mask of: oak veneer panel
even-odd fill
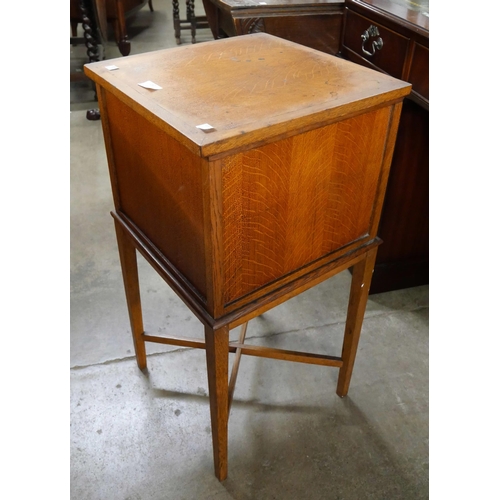
[[[116,207],[134,222],[165,256],[191,283],[204,298],[207,294],[206,285],[204,243],[203,213],[202,170],[205,161],[192,153],[174,139],[139,115],[108,92],[106,100],[119,207]]]
[[[229,303],[257,289],[345,246],[369,234],[371,229],[372,215],[378,187],[391,109],[387,107],[366,114],[226,158],[222,162],[224,277],[224,302]]]

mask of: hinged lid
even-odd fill
[[[341,59],[265,33],[259,33],[168,49],[89,64],[85,65],[85,73],[93,80],[180,141],[198,155],[206,157],[268,142],[331,123],[402,98],[410,93],[410,84]],[[155,90],[140,86],[149,81],[162,89]],[[119,69],[106,69],[114,65]]]

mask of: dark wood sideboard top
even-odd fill
[[[306,7],[325,5],[342,5],[346,2],[343,0],[212,0],[213,2],[230,10],[243,9],[254,9],[261,6],[274,7],[278,8],[301,7],[301,6]]]
[[[350,8],[353,5],[359,5],[369,10],[374,14],[383,14],[385,21],[391,20],[395,22],[400,26],[410,30],[418,34],[428,38],[429,34],[429,0],[346,0],[345,5]]]

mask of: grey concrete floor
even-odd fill
[[[427,286],[374,295],[369,300],[349,395],[341,400],[335,394],[337,369],[247,357],[242,359],[229,426],[229,478],[221,484],[214,478],[204,351],[148,344],[148,374],[141,373],[135,363],[112,220],[109,214],[113,207],[100,121],[86,121],[86,110],[98,106],[88,82],[71,83],[71,431],[71,498],[75,500],[248,499],[428,499],[428,353],[429,295]],[[340,352],[351,275],[346,271],[250,322],[247,341],[255,344],[336,354]],[[139,258],[140,277],[146,331],[153,333],[201,337],[204,331],[198,321],[160,278]],[[132,54],[175,46],[170,0],[154,0],[155,13],[144,8],[129,20]],[[85,48],[71,47],[71,65],[76,70],[86,61]],[[121,57],[112,39],[106,46],[106,59]],[[199,43],[213,38],[207,29],[197,33]],[[182,31],[183,43],[191,43],[188,31]],[[196,5],[198,15],[203,7]]]

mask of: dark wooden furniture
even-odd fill
[[[342,18],[344,0],[267,0],[262,2],[255,0],[203,0],[204,6],[212,33],[215,39],[261,32],[265,32],[327,53],[334,54],[338,53],[340,49]]]
[[[130,42],[128,38],[126,22],[126,18],[132,15],[147,4],[149,5],[149,10],[154,11],[152,0],[106,0],[105,4],[106,16],[107,22],[113,26],[114,35],[120,52],[123,56],[129,55],[131,48]],[[76,36],[77,24],[82,23],[82,19],[79,4],[80,0],[70,0],[70,20],[73,36]]]
[[[103,59],[104,45],[107,38],[106,7],[105,0],[78,0],[78,7],[81,19],[83,31],[83,37],[77,37],[75,36],[70,38],[70,43],[76,45],[80,43],[84,43],[87,49],[87,54],[89,62],[96,62]],[[100,114],[99,109],[96,108],[87,110],[86,118],[90,120],[100,120]],[[70,81],[80,81],[87,78],[83,72],[70,73]],[[102,48],[101,52],[98,47]]]
[[[107,38],[106,9],[105,0],[73,0],[71,6],[71,24],[77,11],[83,30],[83,36],[78,38],[76,27],[72,28],[72,35],[69,40],[72,45],[85,44],[87,50],[88,62],[95,62],[101,59],[102,55],[99,52],[99,45],[103,45]],[[71,81],[78,80],[86,77],[82,72],[79,78],[78,74],[71,75]]]
[[[181,44],[181,30],[190,30],[191,34],[191,43],[196,43],[196,35],[197,29],[207,28],[209,27],[207,17],[203,15],[201,16],[195,14],[195,0],[186,0],[186,18],[184,19],[180,18],[179,0],[172,0],[173,9],[174,31],[177,45]]]
[[[411,90],[408,84],[324,53],[262,33],[165,50],[86,65],[85,71],[97,86],[115,207],[114,218],[138,367],[146,368],[146,341],[206,349],[215,474],[222,481],[227,475],[227,424],[239,359],[242,354],[339,367],[337,395],[347,395],[378,245],[377,230],[403,99]],[[332,356],[244,345],[247,321],[353,265],[354,269],[341,356]],[[205,340],[159,337],[144,332],[135,250],[140,252],[204,325]],[[229,342],[229,330],[244,324],[239,343]],[[236,362],[228,385],[228,352],[236,353]],[[161,89],[151,91],[138,84],[152,80]],[[110,72],[105,66],[115,63],[120,68]]]
[[[404,102],[401,119],[379,231],[379,235],[384,242],[379,249],[370,293],[375,293],[425,284],[429,283],[429,32],[428,3],[422,0],[346,0],[345,20],[341,53],[347,59],[411,83],[413,87],[410,95]]]

